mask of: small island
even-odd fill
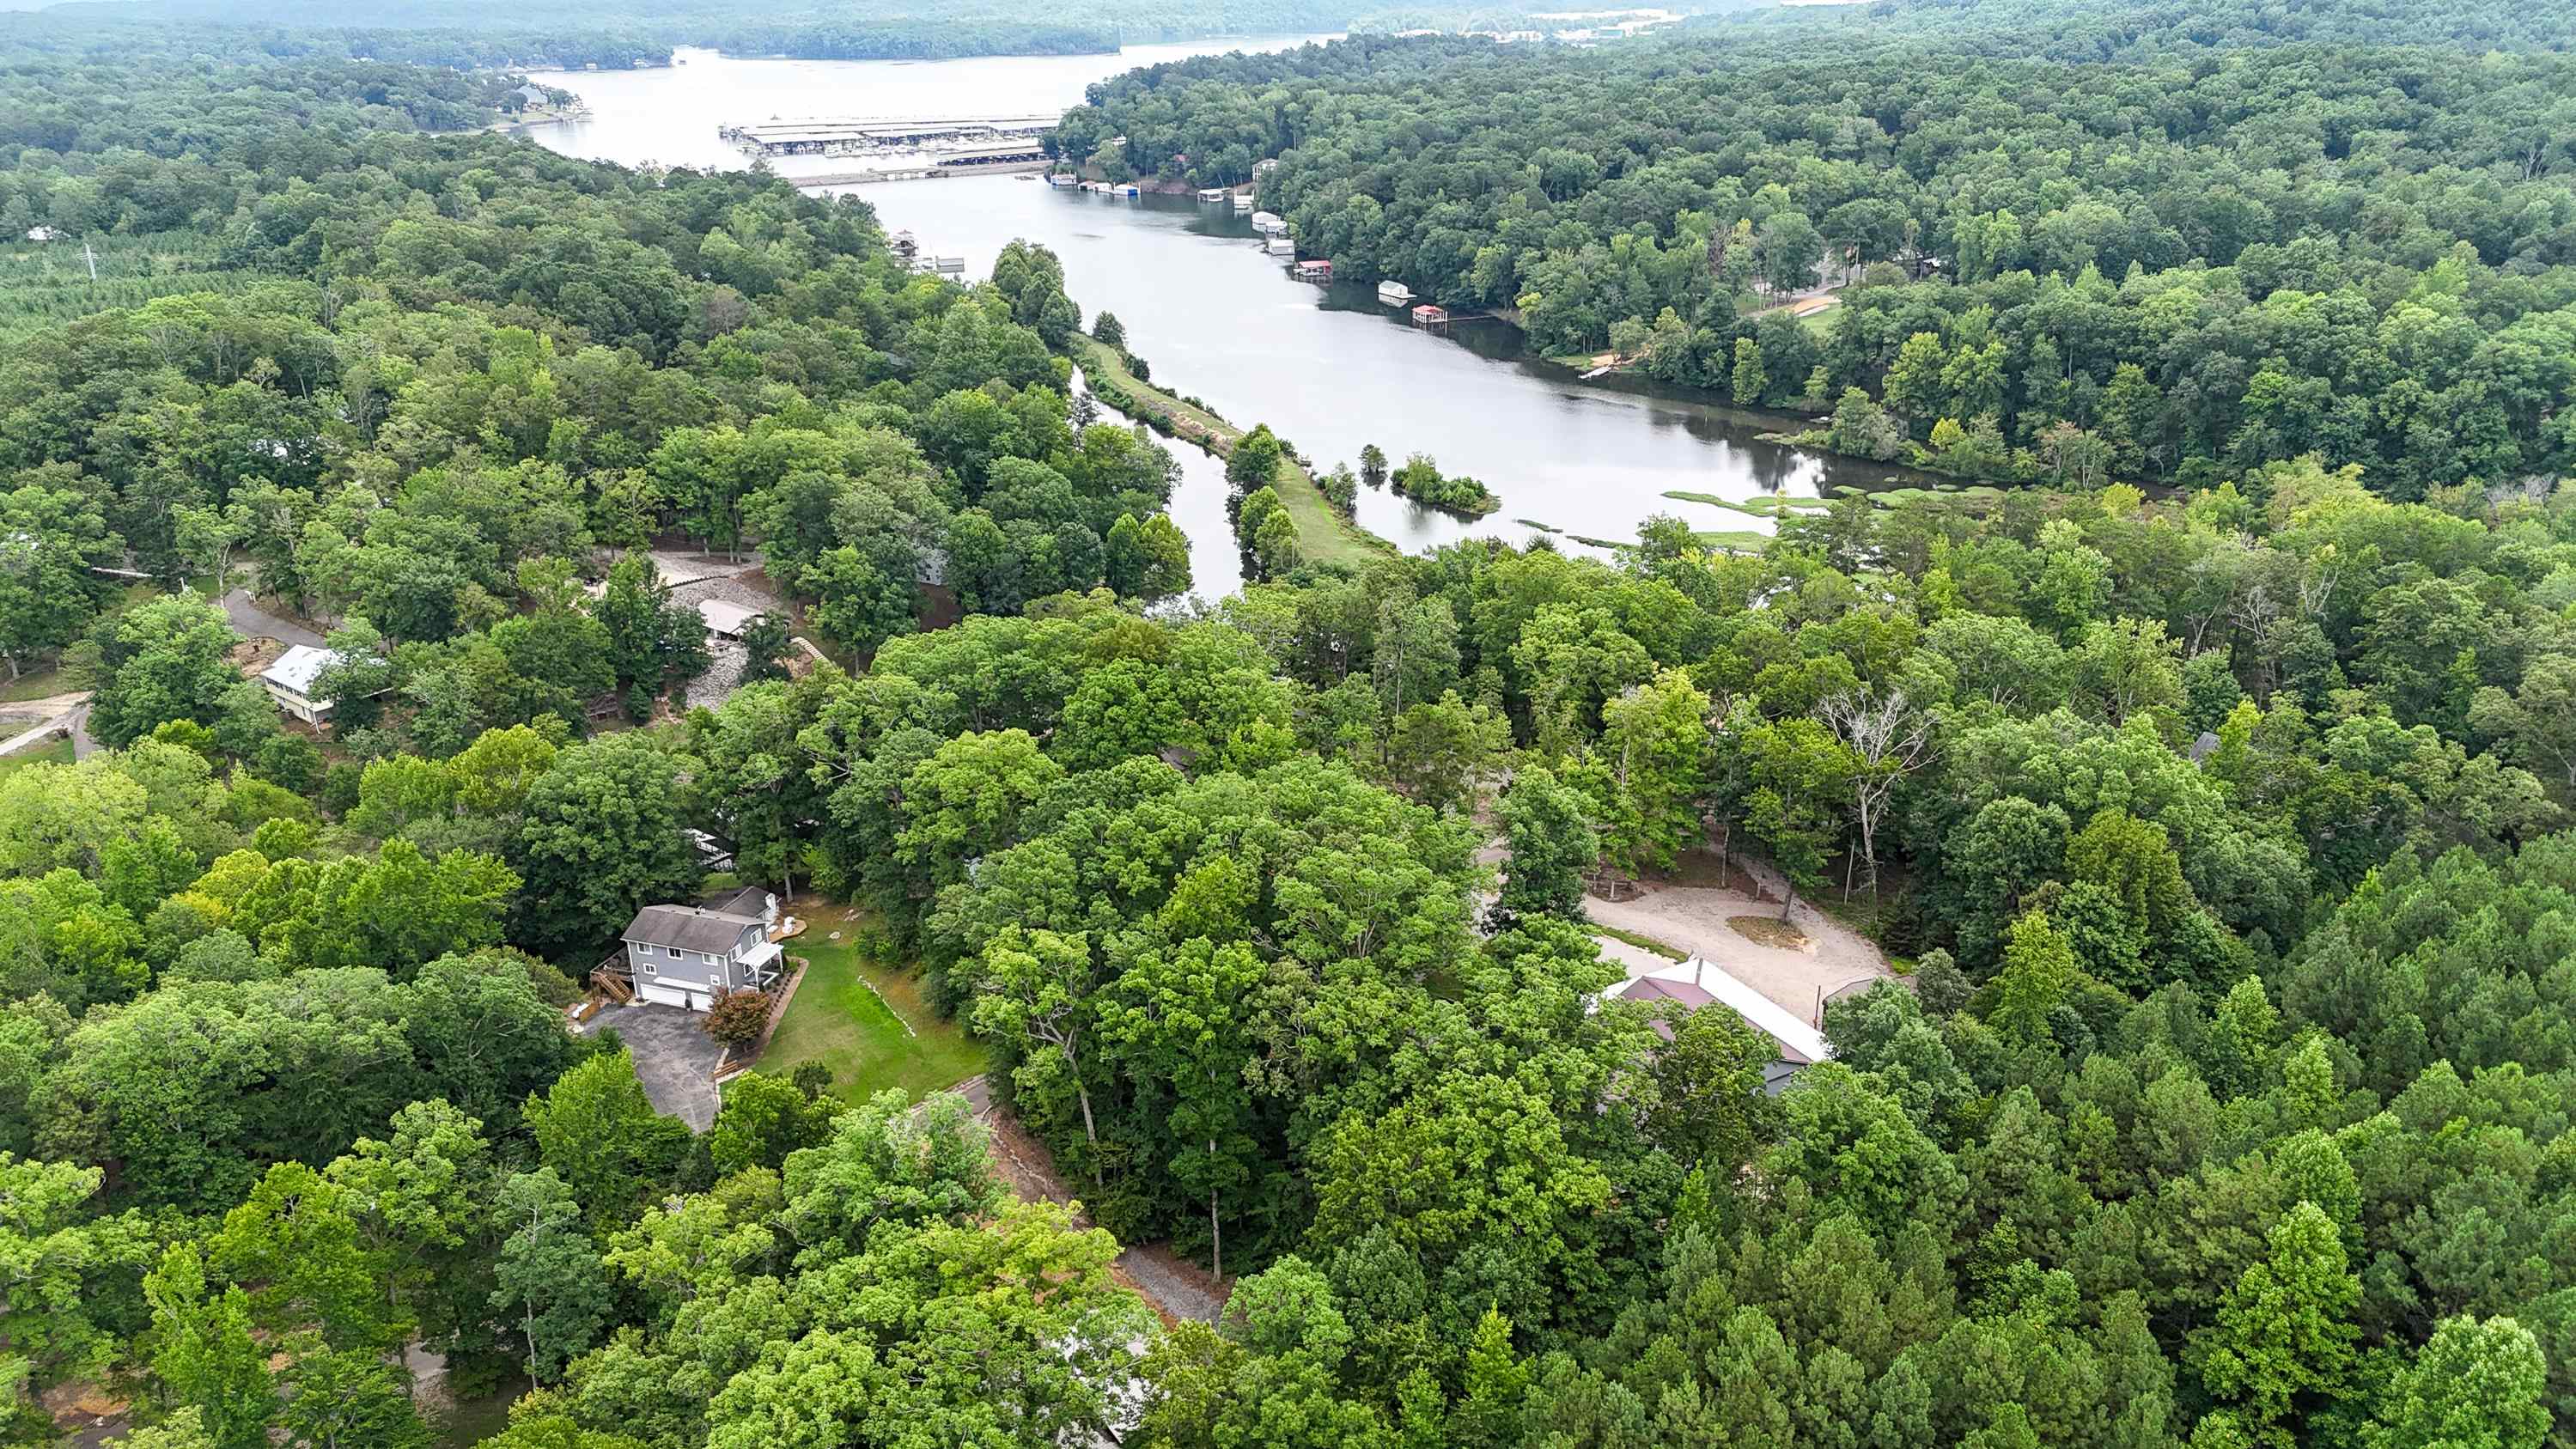
[[[1416,452],[1388,478],[1391,491],[1418,503],[1469,519],[1480,518],[1500,510],[1500,499],[1479,480],[1466,475],[1443,476],[1430,456]]]

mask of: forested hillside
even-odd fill
[[[1666,518],[1608,557],[1474,541],[1404,558],[1303,537],[1273,488],[1295,465],[1257,426],[1228,461],[1260,583],[1192,601],[1169,456],[1073,389],[1071,359],[1124,347],[1049,252],[1015,243],[973,287],[907,272],[866,207],[753,175],[645,177],[480,134],[501,82],[304,56],[241,66],[12,51],[0,207],[61,240],[168,259],[140,299],[0,282],[0,642],[17,694],[84,688],[91,745],[0,759],[0,1435],[169,1449],[434,1445],[447,1398],[515,1397],[492,1449],[842,1449],[846,1446],[1818,1446],[1888,1448],[2576,1445],[2576,506],[2562,488],[2554,138],[2514,180],[2482,86],[2556,61],[2395,61],[2213,46],[2169,86],[2085,90],[2032,59],[1743,71],[1834,87],[1865,71],[1922,100],[1845,158],[1683,106],[1790,104],[1680,67],[1671,124],[1713,138],[1626,175],[1570,143],[1511,190],[1423,180],[1477,132],[1412,115],[1367,170],[1540,219],[1543,268],[1675,248],[1595,241],[1586,218],[1699,216],[1707,195],[1882,183],[1918,238],[2028,204],[2013,267],[1856,292],[1810,365],[1919,421],[1897,364],[1847,364],[1881,328],[1941,349],[1941,416],[1972,386],[2027,402],[2018,328],[2052,318],[2066,396],[2158,394],[2136,448],[2057,486],[1885,492],[1784,509],[1767,547],[1733,552]],[[775,885],[982,1047],[998,1130],[956,1094],[869,1094],[814,1060],[731,1078],[704,1132],[654,1110],[647,1038],[568,1032],[565,1011],[639,906]],[[1716,843],[1790,886],[1782,917],[1857,922],[1901,972],[1825,1010],[1834,1055],[1767,1093],[1780,1048],[1722,1006],[1652,1021],[1587,919],[1593,888],[1711,866]],[[1167,73],[1103,95],[1146,148],[1216,105],[1285,126],[1513,76],[1531,107],[1675,50],[1518,57],[1435,42],[1310,53],[1249,94]],[[2295,368],[2382,379],[2354,432],[2184,450],[2240,335]],[[653,555],[745,559],[776,602],[715,681],[703,615],[658,577]],[[283,719],[234,620],[328,632],[327,725]],[[2252,116],[2303,88],[2325,110],[2394,114],[2399,130],[2324,126],[2334,161],[2264,166]],[[1143,1241],[1204,1263],[1227,1304],[1215,1323],[1159,1318],[1114,1261]],[[2094,189],[2158,266],[2028,269]],[[2220,243],[2186,176],[2222,150],[2271,218]],[[997,1172],[993,1131],[1041,1145],[1081,1209],[1016,1197]],[[1279,170],[1306,228],[1342,177],[1299,143]],[[2519,367],[2544,380],[2482,433],[2474,410]],[[1992,151],[2025,124],[2071,153]],[[791,626],[833,657],[787,668]],[[1495,101],[1497,159],[1528,133]]]
[[[1111,169],[1233,183],[1276,156],[1264,199],[1340,277],[1395,277],[1453,307],[1512,307],[1548,354],[1614,350],[1652,377],[1718,390],[1745,404],[1824,413],[1858,388],[1875,407],[1815,441],[1997,482],[2118,476],[2199,484],[2312,452],[2400,498],[2470,478],[2497,485],[2564,470],[2576,453],[2564,410],[2576,372],[2575,63],[2558,54],[2476,54],[2505,19],[2516,38],[2555,49],[2570,39],[2563,10],[2407,6],[2388,46],[2362,11],[2345,30],[2290,25],[2251,49],[2222,46],[2250,16],[2154,9],[2070,65],[2061,42],[2107,24],[2093,7],[2031,2],[1714,28],[1688,38],[1579,51],[1461,41],[1372,41],[1272,56],[1211,58],[1127,74],[1064,119],[1056,144],[1077,158],[1122,135]],[[1812,315],[1789,304],[1824,287],[1840,305]]]
[[[1343,28],[1359,7],[1322,0],[1169,0],[1111,5],[1092,0],[1039,14],[988,0],[946,0],[889,7],[816,6],[748,7],[684,0],[610,4],[571,0],[537,9],[490,0],[398,0],[361,4],[319,0],[73,0],[12,21],[21,38],[65,49],[155,47],[178,33],[203,51],[323,55],[433,66],[628,67],[667,64],[677,46],[709,47],[741,55],[784,55],[820,59],[939,59],[969,56],[1115,53],[1121,46],[1211,37],[1316,32]]]

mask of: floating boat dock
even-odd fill
[[[1401,307],[1411,305],[1414,295],[1406,285],[1398,281],[1386,280],[1379,283],[1376,296],[1382,305]]]
[[[1012,140],[1033,140],[1057,124],[1060,117],[1052,115],[946,118],[884,117],[817,118],[720,125],[717,134],[751,156],[856,155],[877,151],[915,149],[941,144],[976,145]]]
[[[1033,139],[886,154],[874,165],[848,171],[788,178],[800,189],[968,175],[1040,172],[1053,164]]]

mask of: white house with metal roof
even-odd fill
[[[1640,1002],[1647,1007],[1652,1026],[1669,1043],[1676,1016],[1712,1005],[1722,1005],[1774,1041],[1779,1056],[1765,1072],[1765,1090],[1775,1094],[1784,1089],[1798,1069],[1828,1059],[1832,1050],[1820,1031],[1720,966],[1696,956],[1684,962],[1637,976],[1604,993],[1607,997]]]
[[[342,655],[330,649],[301,644],[290,647],[257,677],[260,684],[284,712],[308,724],[320,725],[329,719],[336,701],[315,696],[316,685],[324,673],[341,661]]]

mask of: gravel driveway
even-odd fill
[[[1759,944],[1734,929],[1727,918],[1742,915],[1778,916],[1777,901],[1758,901],[1734,889],[1648,883],[1639,899],[1620,903],[1587,897],[1586,910],[1596,923],[1642,934],[1701,957],[1729,972],[1804,1021],[1816,1020],[1820,998],[1835,996],[1852,983],[1890,975],[1882,954],[1873,943],[1816,910],[1802,907],[1790,923],[1808,936],[1807,950],[1787,950]],[[1604,951],[1627,964],[1632,978],[1647,961],[1646,954],[1605,940]],[[1648,970],[1669,964],[1653,957]]]

